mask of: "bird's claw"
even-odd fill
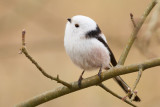
[[[81,76],[78,81],[78,83],[79,89],[81,87],[81,83],[83,79],[83,77]]]
[[[98,73],[98,75],[101,81],[102,78],[101,75],[102,71],[102,70],[101,67]]]

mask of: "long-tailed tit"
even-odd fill
[[[103,34],[98,26],[95,21],[88,17],[80,15],[78,15],[67,19],[68,21],[66,25],[65,33],[64,42],[65,49],[67,53],[73,62],[75,64],[82,69],[83,69],[83,71],[79,78],[78,83],[79,81],[79,86],[81,85],[82,77],[83,73],[87,70],[100,69],[98,73],[98,76],[101,77],[101,73],[102,69],[108,69],[112,67],[117,65],[117,62],[111,50],[108,45],[107,41],[104,34]],[[128,92],[129,86],[124,82],[120,76],[118,76],[114,78],[121,87],[127,94]],[[137,95],[134,100],[135,101],[140,101],[140,99]],[[132,96],[131,94],[130,97]]]

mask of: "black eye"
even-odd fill
[[[75,24],[75,28],[76,26],[78,29],[79,25],[80,24]]]

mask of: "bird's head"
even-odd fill
[[[64,32],[71,36],[81,36],[81,37],[88,33],[89,31],[96,30],[97,26],[96,22],[90,18],[85,16],[79,15],[75,15],[77,16],[74,16],[71,18],[66,19],[68,20],[68,21],[66,25],[66,32]]]

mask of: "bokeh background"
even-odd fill
[[[82,70],[74,65],[66,54],[63,43],[65,24],[68,18],[79,14],[88,16],[94,19],[98,24],[105,35],[112,50],[117,60],[118,60],[125,45],[132,31],[132,25],[129,14],[132,12],[135,18],[139,18],[142,14],[151,0],[80,0],[7,0],[0,0],[0,107],[11,107],[34,96],[38,95],[46,91],[53,89],[61,85],[53,81],[52,81],[42,75],[32,63],[22,54],[18,54],[19,50],[21,47],[21,33],[22,29],[26,28],[26,39],[28,51],[37,62],[51,75],[55,76],[59,73],[60,78],[68,82],[77,81]],[[79,107],[128,107],[129,105],[114,97],[100,88],[95,86],[55,99],[43,104],[39,105],[39,107]],[[142,107],[159,107],[160,103],[160,66],[155,68],[149,69],[144,72],[137,88],[138,94],[142,100],[138,105]],[[134,44],[124,65],[134,64],[142,62],[148,59],[137,49]],[[122,96],[125,95],[119,86],[111,79],[104,82],[106,86]],[[137,73],[133,73],[122,76],[127,83],[132,86],[137,76]],[[150,47],[154,53],[158,56],[160,51],[159,44],[153,37]],[[91,76],[97,74],[97,70],[92,72],[85,72],[84,77]],[[145,23],[141,31],[142,33],[145,25]]]

